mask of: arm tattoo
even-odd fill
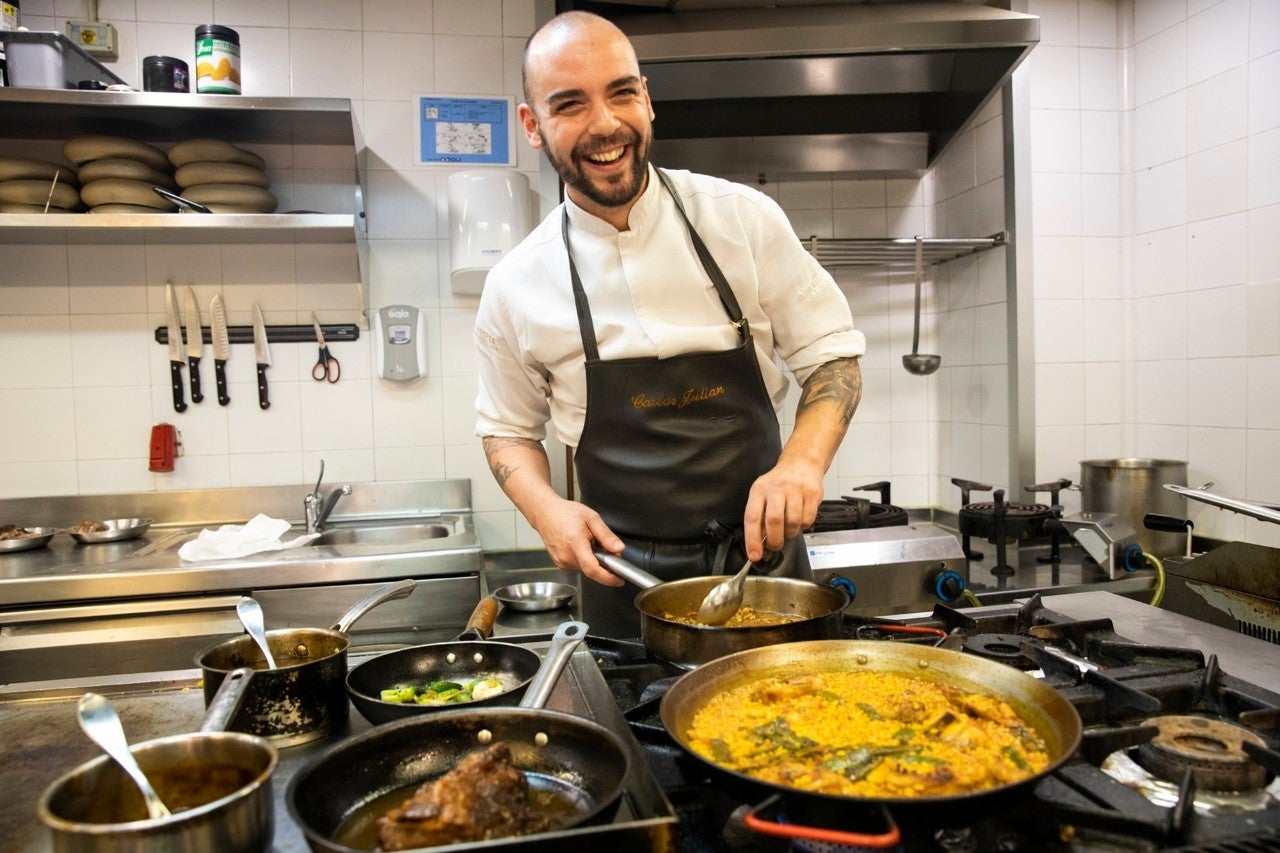
[[[510,437],[487,436],[483,440],[483,448],[492,473],[500,487],[504,487],[508,480],[517,469],[511,465],[498,461],[497,457],[505,448],[520,446],[534,448],[541,448],[540,443],[529,439]]]
[[[845,358],[831,361],[817,368],[804,385],[797,411],[797,415],[815,404],[826,401],[833,402],[841,408],[841,417],[844,425],[848,426],[859,403],[862,392],[862,381],[859,362],[856,358]]]

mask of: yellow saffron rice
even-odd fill
[[[962,794],[1010,784],[1045,770],[1051,760],[1042,738],[1005,702],[996,698],[893,673],[821,671],[764,678],[717,694],[698,710],[686,735],[689,746],[698,754],[720,766],[774,784],[831,795],[879,798],[900,798]]]

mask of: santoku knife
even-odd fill
[[[211,304],[211,337],[213,354],[215,359],[215,378],[219,404],[226,407],[230,401],[227,387],[226,366],[230,352],[226,313],[221,295],[214,295]]]
[[[181,369],[185,362],[183,354],[181,330],[177,315],[176,300],[172,284],[166,284],[165,295],[165,304],[173,405],[176,412],[183,413],[187,408],[184,398]]]
[[[184,290],[183,305],[183,317],[186,333],[186,351],[189,368],[189,380],[191,391],[191,399],[195,404],[203,401],[199,372],[199,364],[203,351],[203,338],[198,306],[192,289],[188,287]]]
[[[270,408],[266,375],[266,370],[272,364],[269,350],[266,330],[260,309],[255,302],[253,333],[255,356],[257,367],[257,378],[259,403],[261,410]]]

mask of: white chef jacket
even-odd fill
[[[584,423],[586,403],[585,360],[561,229],[562,209],[569,209],[571,250],[589,302],[601,358],[667,357],[697,351],[724,351],[738,346],[737,334],[700,262],[673,201],[651,168],[647,187],[629,213],[629,230],[622,232],[567,200],[488,273],[474,329],[479,368],[476,435],[544,439],[551,419],[563,444],[576,448]],[[801,385],[816,368],[834,359],[863,355],[865,336],[853,328],[849,304],[830,276],[799,241],[780,206],[753,188],[685,171],[665,170],[680,194],[688,216],[727,279],[750,326],[762,375],[777,412],[786,394],[789,380],[774,359],[782,360]]]

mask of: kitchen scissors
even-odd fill
[[[319,348],[318,359],[312,370],[312,376],[315,381],[327,381],[332,384],[339,380],[341,373],[340,363],[331,353],[325,341],[321,327],[314,312],[312,312],[313,326]]]

